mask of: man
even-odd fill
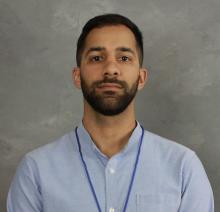
[[[119,212],[213,212],[214,208],[212,189],[202,165],[195,153],[191,150],[181,145],[147,131],[135,120],[135,96],[137,91],[143,88],[148,78],[147,70],[142,67],[143,55],[142,34],[135,24],[125,17],[115,14],[108,14],[95,17],[87,22],[79,38],[77,45],[77,66],[73,71],[73,81],[76,87],[82,90],[84,98],[84,112],[82,122],[73,131],[54,142],[28,153],[21,162],[17,170],[16,175],[11,185],[8,196],[7,207],[9,212],[94,212],[98,211]]]

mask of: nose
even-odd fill
[[[104,67],[104,71],[103,72],[104,76],[115,76],[113,77],[120,75],[120,71],[118,66],[117,65],[116,61],[112,60],[108,60],[107,62],[106,60],[106,63]]]

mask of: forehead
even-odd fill
[[[137,47],[135,37],[132,31],[127,27],[123,25],[118,25],[114,26],[106,26],[99,28],[95,28],[90,31],[86,38],[85,43],[85,50],[92,47],[99,46],[106,47],[104,48],[111,49],[115,49],[119,47],[120,46],[127,47],[133,49],[135,52]]]

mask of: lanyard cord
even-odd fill
[[[96,193],[90,177],[86,163],[83,157],[82,151],[81,150],[81,146],[79,138],[77,131],[77,126],[75,129],[75,133],[77,140],[78,147],[82,163],[83,163],[84,169],[86,173],[87,179],[94,198],[99,212],[102,212],[101,209]],[[139,157],[143,140],[144,133],[144,129],[141,125],[142,131],[142,133],[141,138],[139,144],[138,151],[137,153],[135,162],[132,174],[131,179],[128,190],[126,198],[125,203],[123,210],[123,212],[126,212],[126,210],[128,203],[131,191],[135,176],[138,163],[139,159]]]
[[[99,204],[96,193],[95,194],[95,190],[92,183],[88,170],[86,163],[83,157],[82,150],[81,152],[81,147],[77,131],[77,126],[75,129],[75,132],[77,139],[78,146],[81,159],[82,162],[85,170],[86,174],[89,184],[91,190],[97,206],[99,212],[101,212],[100,204]]]

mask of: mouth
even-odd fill
[[[122,86],[116,83],[103,83],[99,85],[98,88],[103,89],[121,89],[122,87]]]

